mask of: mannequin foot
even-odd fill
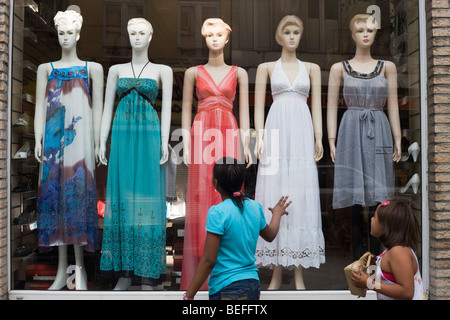
[[[164,288],[162,284],[156,286],[146,285],[142,285],[141,288],[142,290],[151,291],[160,291],[164,289],[162,288]]]
[[[74,271],[76,272],[75,284],[76,290],[87,290],[87,277],[86,270],[83,268],[82,268],[78,271],[79,270]]]
[[[65,269],[63,273],[63,271],[58,271],[55,279],[51,286],[47,289],[50,290],[60,290],[66,286],[67,285],[67,281],[69,277],[69,274],[65,272]]]
[[[114,289],[112,290],[120,290],[125,291],[123,290],[128,290],[131,285],[131,278],[122,278],[124,277],[120,278],[119,279]]]

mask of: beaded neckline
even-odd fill
[[[361,79],[371,79],[376,77],[380,74],[382,69],[384,65],[384,61],[380,60],[378,62],[374,70],[370,73],[363,73],[353,70],[349,62],[347,60],[342,62],[345,70],[350,76]]]

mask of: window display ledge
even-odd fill
[[[27,290],[14,290],[9,292],[9,300],[182,300],[183,291],[172,292],[156,291],[153,292],[149,291],[113,292],[93,291],[49,291]],[[337,291],[278,291],[274,292],[270,291],[261,291],[261,300],[362,300],[376,300],[376,293],[372,291],[368,291],[365,298],[361,298],[351,295],[349,291],[341,290]],[[208,300],[208,293],[205,291],[196,294],[196,300]]]

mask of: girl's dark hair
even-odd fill
[[[224,157],[216,161],[216,162],[213,168],[213,177],[218,181],[218,186],[222,192],[226,195],[231,198],[235,205],[242,211],[243,209],[243,202],[245,199],[242,193],[238,196],[234,196],[234,192],[240,192],[245,178],[245,164],[241,163],[236,159],[228,157]]]
[[[402,200],[391,200],[390,203],[385,206],[381,205],[377,208],[378,219],[381,226],[381,230],[379,240],[388,250],[397,245],[413,248],[412,249],[417,252],[420,239],[420,228],[416,217],[414,211],[408,203]]]

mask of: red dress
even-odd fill
[[[220,194],[216,192],[212,184],[214,163],[219,159],[225,156],[241,159],[241,150],[239,130],[236,120],[233,114],[233,103],[236,94],[237,78],[237,67],[233,66],[221,82],[217,85],[204,67],[200,65],[197,70],[196,92],[198,100],[198,111],[193,123],[191,131],[190,162],[188,169],[188,179],[186,201],[186,208],[183,257],[180,290],[186,290],[190,284],[203,252],[206,235],[205,229],[207,214],[210,207],[221,202]],[[209,290],[206,282],[199,290]]]

